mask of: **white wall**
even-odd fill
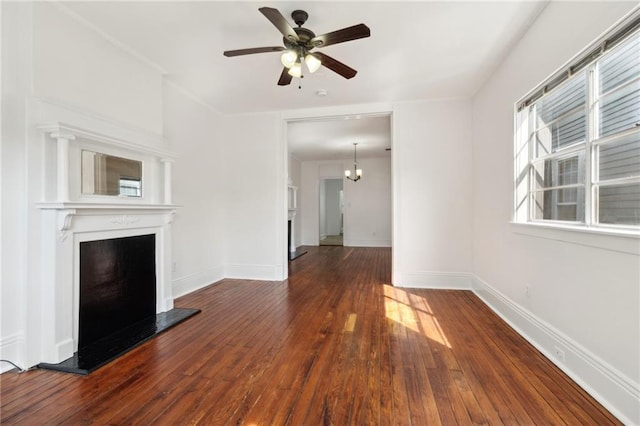
[[[363,178],[356,182],[344,179],[344,244],[348,246],[369,247],[390,247],[392,238],[392,209],[391,186],[392,181],[391,172],[391,157],[384,158],[366,158],[358,160],[358,165],[363,171]],[[347,163],[345,169],[350,167]]]
[[[173,84],[164,84],[164,121],[165,137],[178,157],[173,167],[173,181],[174,203],[181,206],[174,217],[173,226],[173,276],[174,296],[177,297],[222,279],[224,275],[226,236],[224,206],[225,188],[224,161],[222,157],[222,147],[225,141],[220,134],[220,129],[223,125],[223,116],[193,100]]]
[[[471,168],[472,163],[471,102],[464,100],[417,102],[398,104],[394,109],[394,130],[393,147],[394,189],[397,208],[394,214],[394,284],[409,287],[469,288],[471,283],[472,259],[472,203]]]
[[[622,420],[630,424],[640,424],[640,259],[637,253],[638,242],[625,238],[528,229],[510,224],[512,200],[513,103],[591,42],[637,3],[551,2],[525,36],[475,97],[473,104],[473,260],[477,291],[546,353]],[[555,356],[556,346],[565,352],[565,362]]]
[[[340,199],[339,194],[342,189],[342,179],[321,179],[319,193],[319,227],[320,239],[323,239],[330,235],[339,235],[341,226],[341,218]]]
[[[289,159],[288,174],[292,181],[293,186],[297,187],[297,194],[298,204],[300,203],[300,199],[302,191],[300,186],[301,182],[301,162],[296,158],[290,155],[288,157]],[[303,218],[301,214],[300,208],[298,206],[294,220],[294,243],[296,247],[301,246],[301,234],[302,224]]]
[[[158,134],[162,134],[162,76],[160,72],[126,52],[106,39],[90,27],[65,13],[64,9],[52,3],[40,2],[34,9],[34,24],[33,28],[34,42],[34,95],[65,102],[69,105],[107,117],[132,126]]]
[[[342,179],[328,179],[324,181],[326,201],[325,209],[326,213],[326,231],[327,235],[340,235],[341,230],[342,214],[340,203],[340,192],[343,188],[343,184]]]
[[[391,162],[389,158],[376,158],[374,159],[359,159],[359,164],[363,170],[364,177],[359,182],[352,182],[345,179],[343,183],[344,193],[344,246],[374,246],[387,247],[391,246]],[[350,159],[342,162],[330,161],[302,161],[302,183],[303,193],[301,199],[301,211],[303,219],[302,228],[302,245],[319,245],[319,231],[322,227],[321,209],[319,203],[321,198],[319,188],[323,179],[342,178],[344,170],[352,166]]]
[[[223,156],[224,160],[225,211],[226,217],[224,226],[227,231],[226,262],[225,277],[264,279],[271,280],[282,279],[283,263],[286,253],[286,201],[285,197],[287,181],[285,171],[287,154],[282,140],[282,121],[277,114],[255,114],[249,115],[226,116],[221,136],[224,140]]]
[[[319,236],[320,240],[326,238],[327,234],[327,180],[325,179],[320,180],[319,197],[319,214]]]
[[[1,145],[2,153],[0,170],[1,176],[2,209],[1,218],[1,243],[2,248],[0,288],[0,358],[20,362],[23,357],[24,331],[24,307],[23,289],[26,279],[27,191],[27,172],[24,167],[27,162],[27,145],[24,140],[26,124],[26,97],[29,93],[31,77],[31,57],[29,47],[31,43],[31,13],[32,5],[27,3],[5,3],[0,3],[2,14],[1,18],[2,68],[2,124]],[[3,363],[0,367],[2,371],[12,367]]]
[[[300,185],[301,191],[299,199],[299,214],[301,218],[301,244],[315,246],[319,245],[319,241],[320,223],[321,223],[319,202],[320,193],[319,188],[320,180],[317,162],[305,161],[301,163],[301,183]]]

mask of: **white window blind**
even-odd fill
[[[637,16],[607,39],[600,42],[600,48],[586,53],[564,72],[550,78],[529,96],[519,103],[516,111],[515,158],[515,220],[521,222],[553,222],[584,226],[606,226],[640,228],[640,17]]]

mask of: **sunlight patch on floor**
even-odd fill
[[[384,284],[385,304],[385,311],[386,317],[405,327],[410,330],[424,335],[430,339],[447,347],[452,348],[430,306],[425,298],[386,284]]]
[[[357,316],[355,313],[350,313],[352,314],[349,314],[345,323],[343,331],[346,332],[354,332]]]

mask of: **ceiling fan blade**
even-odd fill
[[[298,41],[299,37],[281,13],[277,9],[273,8],[266,7],[262,7],[258,9],[283,35],[287,39],[291,41]]]
[[[261,53],[276,52],[287,50],[283,47],[279,46],[275,46],[271,47],[266,47],[252,48],[233,50],[223,52],[223,55],[227,57],[231,57],[244,55]]]
[[[368,37],[370,36],[370,29],[364,24],[359,24],[314,37],[309,43],[317,47],[323,47],[335,44]]]
[[[327,55],[320,52],[315,52],[311,54],[321,61],[322,65],[326,67],[347,79],[353,78],[357,74],[356,70],[337,60]]]
[[[289,69],[285,67],[284,67],[279,79],[278,84],[280,86],[285,86],[290,84],[292,80],[293,77],[289,74],[288,73]]]

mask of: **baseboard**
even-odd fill
[[[397,287],[416,288],[439,289],[461,289],[468,290],[472,288],[472,274],[462,272],[458,273],[454,272],[424,271],[406,273],[404,272],[399,273],[399,282],[393,284]]]
[[[392,247],[391,240],[382,239],[378,240],[348,240],[344,239],[344,246],[351,247]]]
[[[547,323],[526,309],[511,300],[477,277],[473,277],[473,291],[497,314],[521,335],[621,421],[625,424],[632,425],[640,424],[640,384],[623,374],[553,326]],[[564,351],[564,362],[556,356],[556,347]]]
[[[24,337],[22,333],[15,333],[0,339],[0,359],[7,360],[17,364],[21,368],[25,368],[25,366],[21,365],[20,354],[21,353],[20,348],[23,343]],[[14,366],[6,362],[0,362],[0,374],[15,368]]]
[[[187,294],[199,289],[207,286],[224,278],[224,269],[221,265],[204,271],[191,274],[172,280],[173,296],[176,298]]]
[[[60,362],[60,360],[64,360],[70,356],[74,353],[74,342],[72,338],[70,338],[56,344],[56,359],[59,360],[55,362]]]
[[[262,265],[240,264],[226,264],[224,277],[234,279],[262,280],[269,281],[280,281],[279,277],[281,277],[282,272],[282,268],[277,265]]]

